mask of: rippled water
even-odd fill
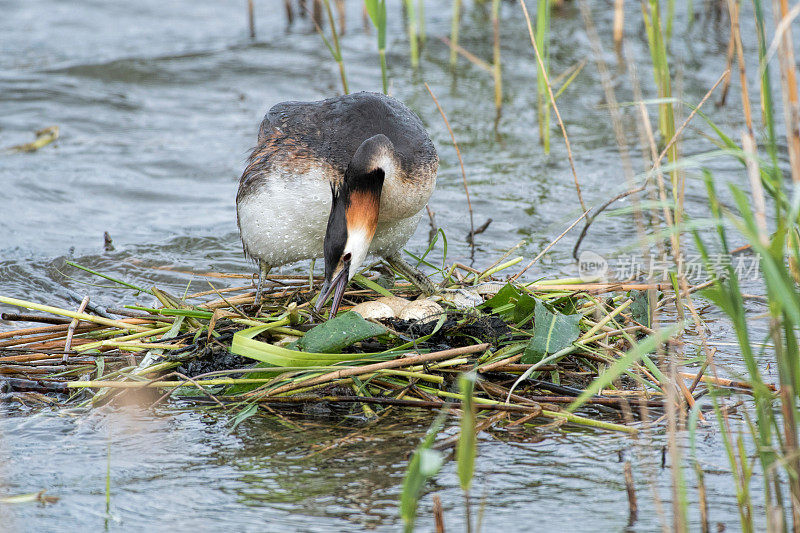
[[[203,278],[153,268],[167,266],[184,271],[252,272],[240,251],[233,205],[238,178],[265,111],[278,101],[326,98],[340,91],[337,68],[307,20],[285,31],[281,1],[256,2],[258,40],[247,39],[244,2],[37,2],[0,2],[0,148],[30,141],[34,131],[56,123],[62,132],[58,142],[32,154],[0,154],[0,293],[54,304],[75,306],[65,287],[105,305],[130,303],[130,293],[103,286],[86,287],[97,280],[64,268],[65,257],[141,285],[156,285],[179,292],[209,288]],[[0,421],[0,496],[45,490],[61,499],[55,505],[0,506],[0,529],[41,531],[77,528],[127,530],[398,530],[397,501],[408,454],[431,421],[425,415],[364,430],[313,417],[290,427],[271,417],[253,417],[229,435],[227,421],[197,410],[106,408],[87,413],[48,411],[34,413],[3,404]],[[554,127],[550,157],[539,146],[533,56],[517,4],[502,5],[505,104],[496,130],[491,76],[462,59],[455,74],[448,67],[449,49],[437,38],[449,32],[450,5],[427,6],[427,43],[418,73],[409,68],[398,2],[390,2],[390,91],[418,112],[437,144],[442,162],[438,185],[430,205],[449,238],[449,259],[471,260],[464,238],[470,226],[458,162],[447,131],[422,82],[428,82],[448,114],[463,153],[477,226],[491,216],[493,223],[476,240],[475,265],[486,265],[523,238],[521,254],[530,259],[580,213],[563,143]],[[634,447],[628,437],[563,430],[537,442],[515,442],[508,433],[482,437],[473,494],[484,502],[483,530],[624,530],[628,515],[620,457],[632,459],[642,508],[632,530],[652,531],[661,524],[651,489],[657,487],[669,515],[669,472],[661,468],[662,435]],[[577,7],[569,3],[553,16],[552,72],[559,73],[588,57],[590,63],[559,99],[587,204],[595,205],[626,189],[611,125]],[[690,31],[680,16],[671,45],[681,98],[695,104],[723,71],[728,31],[701,17]],[[342,43],[351,91],[381,89],[374,34],[363,31],[359,2],[349,2],[349,30]],[[711,520],[738,529],[735,499],[718,435],[708,429],[698,445],[707,476]],[[590,232],[584,248],[605,254],[626,248],[636,236],[628,216],[604,217]],[[431,488],[442,496],[448,529],[463,529],[463,504],[453,463],[448,463]],[[492,56],[486,7],[468,6],[463,19],[462,44],[483,58]],[[643,27],[629,23],[626,42],[648,98],[654,95]],[[573,275],[572,236],[554,248],[530,275]],[[735,79],[728,107],[705,109],[721,127],[734,134],[742,127]],[[611,13],[604,4],[594,10],[610,66],[616,64],[610,41]],[[745,183],[737,163],[709,162],[718,180]],[[688,212],[703,214],[703,184],[691,179],[687,187]],[[683,149],[687,155],[711,149],[701,130],[689,129]],[[629,75],[620,71],[614,80],[620,102],[633,100]],[[640,161],[632,109],[624,110],[634,162]],[[715,314],[708,314],[716,341],[731,342],[730,332]],[[425,248],[429,229],[422,224],[407,248],[418,252]],[[421,530],[431,529],[429,496],[420,508]],[[111,519],[105,513],[106,465],[110,465]],[[722,347],[720,361],[736,369],[734,350]],[[354,437],[330,451],[312,454],[352,433]],[[113,236],[115,251],[103,251],[103,231]],[[634,1],[629,7],[629,21],[642,18]],[[752,32],[752,16],[743,14],[744,30]]]

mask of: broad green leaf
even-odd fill
[[[297,346],[305,352],[338,353],[348,346],[365,339],[386,333],[386,328],[366,320],[358,314],[351,311],[337,316],[311,329],[297,342]]]
[[[526,294],[522,293],[516,303],[514,308],[513,321],[514,323],[519,324],[531,315],[535,310],[538,300]]]
[[[579,312],[579,305],[581,301],[581,298],[574,296],[566,296],[548,301],[548,305],[553,309],[567,315],[571,315]]]
[[[581,318],[581,314],[567,315],[551,311],[543,304],[536,299],[535,304],[535,315],[534,336],[526,348],[522,358],[522,363],[536,363],[546,355],[555,353],[567,348],[578,338],[580,331],[578,324]]]
[[[270,325],[265,326],[257,326],[245,329],[234,334],[230,350],[232,353],[267,363],[274,366],[283,367],[294,367],[325,366],[350,361],[356,361],[368,359],[375,354],[339,354],[304,352],[289,349],[253,339],[259,334],[269,329]]]
[[[651,313],[647,291],[631,290],[627,295],[633,299],[633,302],[630,307],[633,319],[645,326],[649,328],[651,327]]]
[[[503,287],[491,298],[484,302],[483,306],[495,309],[505,306],[510,303],[514,303],[519,297],[520,293],[510,282]]]
[[[494,310],[502,317],[515,323],[519,323],[531,314],[538,300],[520,291],[509,283],[499,290],[497,294],[482,304]]]

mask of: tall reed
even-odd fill
[[[659,105],[659,129],[664,140],[672,139],[676,130],[667,47],[660,13],[659,0],[641,0],[642,10],[651,55],[654,78],[661,101]],[[669,148],[667,154],[668,161],[674,169],[670,172],[674,207],[673,220],[676,225],[681,225],[684,200],[684,183],[677,164],[679,159],[678,143],[674,142]],[[680,251],[673,248],[673,255],[677,257]]]
[[[411,65],[415,70],[418,66],[419,62],[418,39],[418,31],[417,27],[418,21],[415,9],[414,0],[404,0],[404,4],[406,13],[406,19],[408,34],[410,51]]]
[[[330,4],[330,0],[323,0],[324,4],[331,28],[331,40],[329,41],[325,34],[324,29],[317,23],[316,19],[312,19],[316,28],[322,39],[338,66],[341,81],[344,94],[349,94],[349,90],[347,80],[339,38]]]
[[[367,12],[377,31],[377,35],[378,51],[380,62],[383,92],[388,95],[388,83],[386,59],[386,33],[387,25],[386,4],[385,0],[364,0]]]
[[[730,264],[726,266],[725,275],[716,279],[714,287],[703,293],[726,313],[733,324],[742,358],[752,385],[755,407],[755,422],[746,419],[745,429],[755,446],[763,480],[763,499],[767,509],[766,526],[768,531],[784,531],[786,525],[784,483],[788,483],[792,530],[800,530],[800,462],[798,456],[797,400],[800,389],[800,350],[796,333],[800,325],[800,292],[793,276],[792,267],[800,258],[793,240],[797,237],[800,208],[794,189],[791,200],[786,194],[779,165],[781,148],[775,132],[773,99],[765,48],[767,42],[763,7],[760,0],[752,0],[755,17],[759,64],[759,84],[765,149],[769,156],[768,162],[759,158],[751,118],[744,57],[739,28],[739,5],[733,2],[728,4],[740,69],[743,113],[748,128],[742,133],[741,147],[720,133],[726,147],[742,162],[750,183],[750,195],[735,185],[728,185],[734,200],[734,207],[726,208],[720,199],[710,173],[705,174],[708,200],[717,229],[718,246],[727,254],[729,250],[728,226],[732,226],[740,236],[745,238],[758,257],[768,304],[769,334],[780,387],[777,397],[767,386],[761,371],[763,354],[755,353],[752,347],[750,317],[746,314],[739,276]],[[720,393],[712,389],[712,398],[733,474],[742,529],[750,532],[759,528],[753,509],[752,495],[747,484],[753,472],[741,436],[734,443],[728,417],[715,399]],[[767,194],[774,211],[772,219],[776,226],[774,233],[770,234],[767,225]],[[708,265],[709,251],[696,230],[695,241]],[[784,110],[792,107],[791,94],[784,91]],[[778,48],[779,63],[783,65],[787,50]],[[787,154],[791,165],[791,142],[787,142]],[[779,17],[780,5],[774,4],[775,16]],[[792,136],[791,127],[787,131],[787,140]]]
[[[461,0],[453,0],[452,8],[451,31],[450,40],[451,44],[450,57],[450,63],[451,69],[457,65],[458,55],[459,34],[461,11]]]
[[[501,57],[500,42],[500,27],[499,18],[500,0],[492,0],[491,12],[491,16],[493,32],[493,61],[492,68],[494,83],[494,98],[495,108],[498,114],[502,108],[502,98],[503,94],[502,83]]]
[[[538,0],[536,21],[535,36],[536,43],[542,57],[542,64],[537,63],[537,107],[540,141],[546,154],[550,153],[550,117],[551,109],[548,94],[547,81],[550,77],[549,63],[550,49],[550,28],[551,2],[547,0]]]
[[[425,14],[425,0],[418,0],[417,8],[418,26],[418,37],[419,43],[421,47],[425,45],[426,39]]]
[[[466,529],[468,533],[472,532],[472,525],[470,505],[470,489],[473,477],[477,452],[476,431],[476,418],[473,394],[476,378],[474,373],[460,375],[459,384],[462,399],[462,409],[461,430],[456,453],[458,474],[460,485],[464,493],[466,514]]]

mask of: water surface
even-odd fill
[[[234,200],[238,179],[264,113],[278,101],[327,98],[340,92],[338,69],[306,19],[286,31],[281,1],[256,2],[258,39],[247,39],[244,3],[227,1],[109,3],[92,1],[74,4],[45,0],[37,3],[0,1],[0,148],[30,141],[35,130],[57,124],[62,138],[36,153],[0,156],[0,293],[72,308],[76,303],[67,288],[105,306],[131,304],[131,295],[64,266],[66,258],[144,286],[156,285],[177,293],[209,289],[205,278],[161,269],[249,273],[254,268],[242,256],[235,223]],[[398,530],[397,502],[407,457],[432,420],[423,413],[367,428],[329,416],[302,417],[291,427],[268,415],[251,418],[230,434],[228,419],[196,409],[109,407],[89,412],[31,411],[14,405],[0,405],[0,496],[45,490],[60,499],[57,504],[0,506],[0,528],[11,531],[70,529],[153,530]],[[566,152],[554,122],[551,155],[541,151],[535,108],[535,64],[519,7],[511,2],[502,6],[504,106],[499,121],[494,110],[492,76],[462,58],[455,73],[448,68],[449,50],[437,37],[449,34],[450,6],[427,6],[427,42],[418,72],[410,70],[399,2],[389,2],[391,93],[415,110],[429,129],[441,156],[439,181],[430,205],[448,238],[449,259],[485,266],[524,238],[520,254],[530,259],[580,213]],[[629,530],[652,531],[661,526],[654,490],[669,514],[669,471],[661,468],[662,434],[634,445],[628,437],[564,429],[519,442],[505,433],[481,436],[474,496],[483,502],[483,531],[529,529],[532,518],[542,530],[625,530],[629,523],[621,460],[631,459],[640,496],[640,515]],[[559,99],[586,203],[594,206],[627,188],[599,80],[577,8],[569,3],[552,18],[552,72],[560,73],[588,57],[589,64]],[[680,12],[671,49],[681,99],[696,104],[723,71],[728,30],[701,15],[691,30]],[[738,529],[736,502],[718,434],[708,428],[697,445],[706,476],[711,520]],[[351,90],[381,90],[374,34],[363,31],[359,2],[351,2],[343,50]],[[598,220],[583,247],[607,256],[630,251],[637,235],[631,218],[624,215]],[[459,165],[448,132],[422,82],[428,82],[446,110],[463,153],[476,225],[494,220],[476,240],[474,257],[465,242],[469,221]],[[482,58],[492,57],[487,7],[469,5],[464,14],[461,44]],[[453,464],[448,463],[430,488],[442,496],[448,529],[463,530],[463,502]],[[594,11],[620,102],[633,100],[629,72],[618,71],[610,40],[611,14],[605,6]],[[630,23],[625,41],[647,98],[655,97],[642,24]],[[530,273],[530,277],[574,275],[570,237],[555,247]],[[713,119],[731,134],[742,129],[735,79],[727,107],[706,107]],[[747,183],[738,163],[720,159],[708,163],[719,182]],[[685,132],[684,154],[698,154],[713,148],[701,123]],[[687,187],[687,212],[704,215],[704,186],[693,173]],[[635,171],[643,171],[633,109],[623,109]],[[731,331],[715,312],[705,314],[714,341],[732,343]],[[428,226],[423,222],[407,247],[418,253],[428,245]],[[734,347],[721,344],[719,361],[734,370],[740,368]],[[426,495],[420,506],[420,530],[429,530],[431,499]],[[110,468],[111,518],[105,514],[106,467]],[[744,34],[752,35],[752,15],[743,13]],[[103,250],[103,232],[113,236],[114,251]],[[638,5],[630,4],[627,20],[641,20]],[[693,530],[699,519],[693,507]]]

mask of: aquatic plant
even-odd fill
[[[330,0],[322,0],[329,23],[331,31],[331,40],[329,41],[325,34],[324,30],[314,17],[313,19],[316,29],[333,58],[338,65],[340,77],[344,94],[349,94],[349,91],[338,33],[336,29],[336,23],[330,5]]]
[[[419,63],[419,56],[418,21],[415,11],[414,0],[403,0],[406,12],[408,36],[411,62],[412,67],[416,69]]]
[[[542,57],[541,63],[537,63],[537,106],[540,141],[546,154],[550,154],[550,102],[548,97],[549,61],[550,49],[549,40],[551,9],[551,2],[547,0],[538,0],[537,7],[535,38],[536,44]]]
[[[440,388],[447,373],[468,366],[484,376],[510,365],[509,370],[524,372],[531,368],[552,372],[556,369],[542,362],[552,363],[571,355],[594,352],[593,343],[638,330],[633,317],[622,313],[629,303],[610,311],[591,294],[640,289],[637,285],[585,284],[571,280],[531,284],[491,282],[498,273],[520,262],[516,259],[478,271],[467,270],[462,282],[456,280],[457,265],[440,271],[450,289],[495,284],[480,311],[459,311],[457,304],[442,300],[450,309],[417,333],[413,341],[406,341],[391,330],[348,311],[317,326],[307,304],[284,303],[288,290],[298,296],[313,294],[305,276],[273,276],[274,283],[265,306],[266,314],[244,312],[255,296],[249,286],[204,291],[180,299],[154,287],[149,290],[161,306],[130,305],[125,309],[107,310],[125,318],[114,319],[1,296],[0,303],[65,317],[68,321],[53,325],[1,333],[3,351],[10,352],[24,348],[23,353],[0,357],[3,362],[61,360],[63,367],[55,376],[44,374],[34,379],[7,377],[10,385],[58,393],[93,389],[99,392],[84,400],[94,404],[106,401],[122,389],[163,389],[167,396],[182,397],[194,388],[220,405],[249,405],[254,402],[286,404],[311,401],[312,396],[333,402],[430,407],[441,407],[449,398],[464,400],[466,393],[455,394]],[[614,431],[635,432],[631,427],[524,404],[504,403],[510,391],[496,384],[475,397],[476,409],[521,412]],[[216,346],[260,364],[254,367],[219,368],[193,375],[175,369],[207,358]],[[411,285],[397,284],[387,289],[360,275],[355,288],[348,291],[346,299],[376,298],[382,292],[409,297],[415,294]],[[469,337],[457,341],[463,328],[482,328],[485,320],[500,320],[494,342],[462,345]],[[359,380],[368,385],[359,392],[373,391],[369,395],[349,397],[324,392],[328,386],[347,384]],[[375,395],[376,390],[401,391],[403,380],[420,381],[414,388],[425,392],[415,401],[405,392],[401,399]],[[574,329],[551,328],[544,342],[530,327],[569,317]],[[597,310],[631,323],[622,329],[609,328],[589,317]],[[425,348],[428,338],[453,336],[454,348],[434,351]],[[384,349],[371,352],[360,351],[357,344],[372,338],[377,338]],[[139,285],[103,275],[128,290]],[[96,380],[77,379],[89,369],[98,374]],[[588,403],[612,404],[618,400],[591,398]],[[77,321],[68,347],[67,331],[72,320]],[[203,297],[218,297],[200,304],[188,303]],[[132,366],[124,353],[133,353],[137,364]],[[36,320],[38,316],[20,315],[19,320]],[[411,326],[393,322],[394,328]]]
[[[459,34],[461,11],[461,0],[453,0],[452,5],[451,31],[450,36],[451,47],[450,52],[450,64],[451,68],[455,68],[457,64],[458,56],[457,48],[459,44]]]
[[[380,62],[383,93],[388,94],[388,83],[386,59],[386,30],[387,26],[386,5],[385,0],[364,0],[366,10],[371,20],[377,31],[377,37],[378,51]]]

